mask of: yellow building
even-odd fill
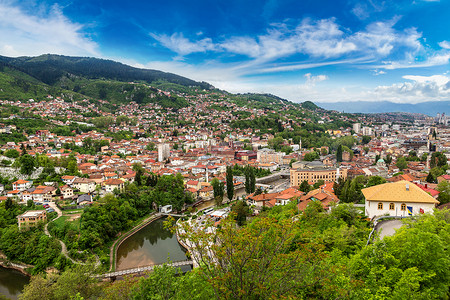
[[[370,218],[386,215],[393,216],[408,216],[419,215],[425,213],[433,213],[433,209],[440,203],[426,192],[413,183],[404,180],[398,182],[382,184],[362,189],[362,192],[365,198],[365,214]]]
[[[336,181],[340,177],[347,179],[347,169],[331,168],[324,167],[323,165],[311,164],[301,164],[300,167],[296,168],[295,167],[290,170],[290,182],[291,186],[300,186],[301,183],[306,180],[308,182],[313,184],[321,180],[328,182],[332,182]]]

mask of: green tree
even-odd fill
[[[321,185],[325,184],[325,181],[323,180],[318,180],[315,184],[314,182],[313,188],[316,189],[320,187]]]
[[[320,156],[319,155],[316,151],[312,151],[307,153],[304,155],[304,160],[307,161],[313,161],[317,159],[319,159]]]
[[[436,180],[432,173],[430,172],[429,172],[426,178],[426,181],[429,183],[435,183],[436,181]]]
[[[233,204],[231,210],[234,215],[236,221],[239,226],[243,226],[245,224],[247,216],[250,214],[250,210],[248,206],[245,201],[240,200]]]
[[[369,136],[365,136],[365,134],[362,138],[362,143],[363,145],[367,144],[371,141],[371,137]]]
[[[439,167],[443,167],[447,168],[448,167],[447,163],[447,159],[445,155],[441,152],[434,152],[431,157],[430,162],[430,168]]]
[[[378,160],[382,157],[381,156],[377,154],[375,157],[374,165],[377,164]]]
[[[379,176],[370,176],[366,185],[366,187],[369,187],[385,183],[388,182],[383,177]]]
[[[392,158],[390,154],[388,154],[385,158],[384,160],[387,166],[389,166],[391,164],[392,160]]]
[[[92,266],[85,266],[77,265],[72,268],[64,272],[60,275],[49,275],[45,277],[41,275],[33,276],[29,284],[25,287],[20,299],[29,300],[77,299],[87,299],[96,298],[100,295],[101,289],[94,275]]]
[[[123,294],[122,299],[157,300],[166,299],[172,299],[177,300],[190,299],[194,300],[211,299],[215,297],[211,284],[207,282],[198,269],[186,273],[182,276],[179,275],[181,270],[174,268],[165,264],[162,266],[158,266],[146,277],[141,278],[137,285],[130,288],[126,287],[126,290],[132,290],[129,294]],[[113,300],[118,299],[117,294],[110,293],[112,297],[108,298],[102,298],[102,300]]]
[[[227,196],[230,201],[233,199],[234,193],[234,186],[233,175],[233,171],[231,166],[227,166],[226,176]]]
[[[222,203],[224,194],[224,183],[216,178],[214,178],[211,182],[211,184],[213,188],[214,198],[218,200],[216,201]]]
[[[402,171],[407,168],[407,163],[406,159],[402,156],[403,157],[398,158],[396,164],[396,166],[400,169],[398,170]]]
[[[362,248],[360,252],[350,259],[349,264],[352,280],[362,280],[363,284],[360,290],[363,294],[357,298],[362,299],[376,298],[381,299],[431,299],[444,299],[448,296],[450,281],[450,269],[446,267],[450,264],[449,252],[445,250],[447,248],[450,229],[450,219],[448,211],[435,211],[434,215],[426,214],[406,222],[408,226],[403,226],[392,236],[387,236],[371,245]]]
[[[308,193],[310,190],[310,186],[306,180],[302,181],[302,182],[299,187],[299,190],[305,193]]]
[[[436,189],[440,192],[437,199],[441,204],[445,204],[450,202],[450,184],[448,181],[444,180],[443,179],[438,185]]]
[[[5,156],[9,158],[18,158],[20,155],[19,151],[18,151],[15,149],[10,149],[5,151],[4,156]]]
[[[245,181],[245,190],[247,194],[253,193],[255,190],[256,181],[254,168],[249,166],[248,166],[244,169]]]
[[[336,159],[338,163],[341,162],[342,162],[342,145],[339,145],[337,149],[336,155]]]
[[[276,151],[280,151],[284,140],[281,136],[279,136],[269,140],[268,142],[268,146]]]
[[[28,154],[25,154],[19,158],[20,166],[20,173],[28,175],[31,175],[35,169],[36,162],[35,161],[34,157]]]
[[[268,217],[262,217],[254,220],[250,226],[236,227],[234,220],[226,219],[222,221],[220,229],[211,234],[205,234],[189,227],[187,223],[182,224],[185,234],[180,237],[192,241],[195,254],[194,258],[199,264],[204,266],[202,275],[211,284],[217,299],[294,299],[301,288],[308,285],[309,279],[321,282],[322,278],[316,277],[312,274],[326,274],[323,270],[315,269],[314,265],[322,259],[321,250],[311,245],[305,244],[301,239],[297,239],[299,232],[295,221],[291,218],[278,220]],[[203,245],[211,245],[208,249]]]
[[[256,183],[256,179],[255,170],[252,166],[250,169],[250,177],[249,175],[250,183],[250,193],[254,193],[255,191]]]

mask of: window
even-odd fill
[[[378,203],[378,210],[382,210],[383,208],[383,203]]]
[[[402,211],[406,211],[406,204],[402,203],[401,205],[401,209]]]
[[[389,205],[389,209],[392,210],[396,209],[395,208],[394,203],[390,203]]]

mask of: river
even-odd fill
[[[0,295],[3,295],[10,299],[17,299],[19,295],[22,291],[25,285],[29,283],[30,278],[24,275],[18,271],[11,269],[4,268],[0,266]]]
[[[117,254],[117,265],[116,270],[121,270],[154,264],[160,264],[166,262],[168,258],[172,261],[178,261],[187,259],[184,248],[177,242],[176,234],[164,228],[163,223],[167,218],[162,218],[152,222],[125,240],[118,249]],[[185,272],[184,268],[181,269]]]

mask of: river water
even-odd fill
[[[3,295],[11,299],[17,299],[19,295],[23,289],[25,285],[29,283],[29,277],[24,275],[18,271],[11,269],[7,269],[0,266],[0,295]]]
[[[162,218],[152,222],[125,240],[118,249],[117,254],[117,265],[116,270],[121,270],[154,264],[159,264],[169,261],[178,261],[187,259],[184,248],[177,242],[176,234],[164,228],[163,223],[167,218]],[[185,272],[184,268],[181,269]]]

